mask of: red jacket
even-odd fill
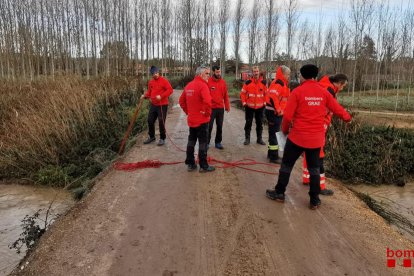
[[[300,85],[300,86],[293,90],[286,107],[282,123],[282,130],[284,134],[289,133],[289,139],[294,143],[305,148],[317,148],[322,147],[325,143],[325,134],[324,121],[327,108],[342,119],[347,122],[351,120],[351,116],[336,100],[330,93],[323,88],[315,80],[307,80]],[[292,126],[289,132],[289,127]]]
[[[193,81],[187,84],[184,90],[179,99],[179,103],[184,112],[188,115],[187,121],[189,127],[197,127],[201,125],[210,121],[211,109],[211,98],[209,89],[206,81],[203,80],[200,76],[196,76]]]
[[[209,78],[208,83],[212,100],[212,108],[225,108],[226,111],[230,111],[230,106],[229,102],[228,91],[226,83],[223,78],[216,79],[214,76]]]
[[[329,79],[329,76],[325,75],[327,76],[322,77],[319,83],[324,89],[326,89],[335,99],[338,92],[338,91],[337,87],[333,85]],[[331,123],[332,119],[333,113],[328,110],[327,109],[327,113],[325,117],[325,128],[327,129]]]
[[[243,106],[246,105],[251,108],[256,109],[258,109],[264,107],[266,103],[265,100],[265,96],[267,88],[264,81],[260,78],[257,80],[253,78],[249,79],[251,80],[246,81],[242,88],[240,95],[241,100]]]
[[[171,85],[168,81],[168,80],[160,76],[158,79],[151,79],[148,84],[148,90],[145,95],[145,98],[150,98],[152,104],[158,106],[164,105],[168,105],[168,97],[173,93],[173,89]],[[161,96],[161,100],[160,101],[156,99],[157,94]]]
[[[290,95],[290,90],[288,87],[288,83],[282,72],[281,66],[279,67],[276,73],[276,77],[274,81],[270,85],[267,91],[266,96],[266,109],[274,111],[276,115],[283,115],[288,99]]]
[[[324,88],[330,93],[331,93],[334,98],[336,98],[336,94],[338,93],[338,90],[329,79],[329,76],[327,75],[325,76],[324,76],[320,79],[319,84]]]

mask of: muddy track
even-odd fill
[[[274,186],[277,177],[238,169],[219,169],[212,174],[187,173],[185,165],[165,166],[158,169],[147,169],[133,172],[109,171],[95,186],[92,192],[67,215],[59,220],[45,236],[34,254],[28,258],[29,265],[17,274],[24,275],[255,275],[392,275],[411,274],[412,270],[400,267],[392,269],[386,267],[386,248],[414,249],[414,245],[390,228],[382,218],[371,211],[351,192],[339,185],[331,184],[336,194],[332,197],[323,199],[323,205],[318,211],[312,211],[307,208],[308,201],[307,188],[302,186],[299,163],[294,171],[287,193],[287,201],[283,204],[268,200],[264,195],[265,189]],[[244,113],[234,108],[225,118],[223,152],[212,148],[208,153],[219,159],[231,161],[249,157],[265,162],[267,147],[252,143],[249,147],[243,145]],[[124,161],[131,162],[147,159],[158,159],[164,161],[184,160],[185,154],[176,150],[169,141],[163,148],[155,145],[141,145],[145,135],[138,137],[138,144],[126,154]],[[188,134],[185,117],[179,108],[175,107],[170,110],[167,125],[171,138],[184,149]],[[253,129],[252,142],[256,138]]]

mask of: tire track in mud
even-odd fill
[[[214,275],[225,275],[254,274],[259,275],[268,273],[270,269],[268,249],[266,249],[263,235],[257,229],[263,228],[262,224],[249,206],[239,188],[238,179],[233,172],[228,170],[216,172],[224,175],[217,177],[223,181],[213,182],[208,185],[203,186],[203,192],[207,197],[208,216],[214,235],[213,242],[215,254],[215,263],[219,265],[214,270]]]

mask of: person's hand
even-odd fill
[[[231,109],[226,109],[227,114],[230,110]]]
[[[161,96],[159,95],[158,94],[155,98],[159,101],[161,100]]]
[[[145,97],[144,93],[143,95],[141,95],[140,99],[144,99]]]
[[[353,119],[352,116],[350,116],[345,120],[346,119],[342,120],[346,123],[350,123],[352,120]]]

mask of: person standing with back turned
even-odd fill
[[[319,198],[320,185],[319,153],[325,142],[325,116],[328,109],[336,115],[346,122],[351,121],[351,115],[338,103],[334,97],[315,80],[319,70],[315,65],[309,64],[301,67],[300,72],[302,81],[301,85],[292,91],[285,110],[282,125],[282,132],[286,135],[289,133],[285,147],[278,179],[275,189],[266,191],[266,196],[273,200],[284,202],[286,188],[290,179],[290,175],[296,161],[304,151],[305,151],[308,168],[310,175],[310,188],[309,192],[310,200],[309,208],[315,210],[322,204]]]
[[[337,94],[344,89],[348,82],[347,76],[343,74],[337,74],[333,76],[326,76],[322,77],[319,83],[322,87],[326,89],[335,99]],[[325,174],[324,161],[325,153],[323,147],[321,148],[319,164],[320,162],[320,195],[330,196],[334,194],[333,190],[326,188],[326,179]],[[306,158],[303,158],[303,184],[308,186],[310,177],[306,162]],[[328,110],[325,119],[325,132],[327,132],[328,128],[331,123],[333,113]]]

